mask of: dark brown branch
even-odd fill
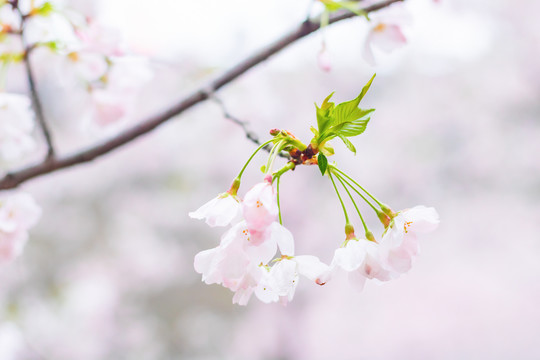
[[[47,145],[47,153],[46,158],[44,164],[50,161],[54,157],[55,153],[54,146],[53,147],[52,137],[46,122],[42,106],[41,101],[37,92],[37,87],[35,82],[35,78],[31,64],[29,56],[31,52],[29,47],[25,54],[24,62],[33,105],[38,123],[40,127],[45,140]]]
[[[318,30],[320,26],[318,20],[304,22],[298,27],[273,43],[262,49],[230,69],[206,86],[196,91],[178,103],[162,113],[155,115],[128,129],[111,139],[82,151],[59,158],[51,158],[41,163],[7,174],[0,182],[0,189],[8,189],[13,188],[30,179],[68,167],[90,161],[107,153],[153,130],[158,126],[197,104],[209,98],[209,94],[213,93],[265,60],[300,39]],[[389,6],[394,3],[405,0],[388,0],[362,9],[367,13],[379,10]],[[355,16],[355,14],[348,12],[340,12],[330,17],[329,25]]]
[[[11,2],[12,7],[16,9],[21,19],[21,27],[20,32],[21,40],[25,49],[23,62],[24,61],[27,78],[31,95],[32,102],[38,123],[47,145],[47,152],[46,157],[42,164],[45,165],[50,162],[50,160],[54,158],[55,152],[51,134],[48,127],[44,114],[42,105],[37,89],[35,78],[30,60],[30,55],[35,48],[35,45],[28,46],[25,40],[24,33],[26,25],[26,21],[27,15],[23,14],[18,5],[18,0]]]

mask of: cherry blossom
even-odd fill
[[[336,249],[331,266],[335,269],[340,269],[348,273],[349,281],[360,290],[363,289],[366,279],[376,279],[380,281],[387,281],[392,279],[393,275],[385,266],[384,260],[380,251],[380,245],[375,242],[364,239],[353,238],[347,241],[346,246]]]
[[[203,205],[195,211],[189,213],[190,218],[199,219],[199,220],[204,219],[207,224],[212,227],[219,226],[225,226],[231,223],[234,219],[238,217],[241,212],[241,208],[240,201],[238,197],[227,192],[224,192]]]
[[[374,47],[384,52],[389,53],[401,47],[407,43],[407,41],[399,25],[390,23],[379,22],[371,28],[366,38],[364,45],[363,57],[369,64],[374,65],[375,63],[375,59],[372,48]]]
[[[51,42],[57,44],[58,48],[70,49],[78,47],[79,41],[75,34],[74,28],[65,16],[55,12],[54,12],[46,16],[34,15],[28,18],[25,25],[24,36],[27,44],[35,44]]]
[[[255,185],[245,196],[242,205],[243,215],[250,230],[263,231],[277,219],[279,210],[277,204],[277,198],[273,187],[270,181],[266,180]]]
[[[323,277],[330,272],[330,267],[320,261],[317,257],[309,255],[302,255],[300,256],[286,256],[276,262],[271,268],[266,270],[255,291],[256,296],[262,301],[266,303],[275,302],[279,301],[284,305],[293,299],[295,291],[299,281],[299,274],[322,286],[326,281],[322,281]]]
[[[89,19],[87,26],[77,28],[75,32],[76,36],[81,40],[81,48],[79,51],[98,53],[107,56],[120,56],[124,54],[121,44],[121,37],[119,31],[115,29],[101,25],[100,23],[92,19]]]
[[[34,126],[33,113],[31,109],[31,102],[29,98],[24,95],[5,93],[0,93],[0,127],[0,157],[6,161],[13,161],[17,160],[27,153],[35,148],[36,144],[31,134]]]
[[[5,262],[9,262],[21,253],[28,238],[28,230],[36,224],[41,214],[41,210],[30,195],[23,193],[0,193],[0,261]]]
[[[430,232],[436,229],[439,223],[439,215],[433,207],[417,206],[416,207],[398,212],[387,229],[381,241],[382,250],[389,266],[395,271],[399,273],[405,273],[411,269],[413,258],[417,255],[419,250],[417,234]]]
[[[137,99],[142,88],[153,76],[149,62],[143,58],[132,56],[124,56],[126,57],[113,58],[109,59],[107,65],[107,72],[99,78],[102,83],[92,87],[90,94],[90,118],[93,124],[103,127],[118,124],[127,119],[134,111]],[[100,67],[96,65],[97,72],[94,74],[98,75]]]
[[[196,271],[202,274],[202,280],[208,284],[220,284],[236,293],[233,302],[241,305],[245,305],[264,274],[261,265],[267,265],[275,255],[278,248],[283,255],[294,251],[293,238],[289,231],[278,223],[273,223],[264,234],[263,242],[253,243],[246,221],[243,221],[235,225],[224,234],[218,247],[200,252],[195,256],[194,265]]]
[[[108,68],[108,64],[106,58],[102,55],[98,53],[88,52],[71,52],[65,58],[64,64],[73,72],[75,76],[85,82],[92,82],[97,80],[106,75]],[[65,67],[62,71],[66,71]]]

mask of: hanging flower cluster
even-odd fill
[[[413,261],[419,250],[418,235],[434,230],[439,222],[436,209],[420,206],[396,212],[380,201],[357,182],[334,164],[329,164],[327,157],[335,153],[328,140],[339,138],[344,142],[348,149],[355,153],[356,149],[349,139],[364,132],[374,109],[362,109],[358,106],[373,81],[373,76],[356,99],[336,105],[329,101],[332,94],[325,99],[320,107],[316,106],[317,128],[312,127],[314,137],[307,146],[287,131],[275,129],[270,131],[273,138],[262,144],[248,160],[228,191],[219,195],[189,215],[194,219],[204,219],[209,226],[231,226],[223,235],[218,246],[198,253],[194,262],[195,270],[202,275],[202,280],[208,284],[220,284],[234,292],[233,302],[245,306],[253,293],[264,303],[279,302],[285,304],[293,298],[300,275],[319,285],[323,285],[344,271],[352,283],[362,290],[366,280],[387,281],[396,278],[410,270]],[[283,226],[279,202],[279,183],[281,176],[301,165],[317,165],[323,176],[328,176],[336,192],[345,216],[345,240],[335,252],[330,266],[311,255],[295,255],[293,235]],[[267,163],[262,169],[265,174],[263,180],[246,193],[243,199],[238,195],[242,174],[257,152],[268,145],[272,145]],[[353,193],[363,200],[375,213],[385,228],[382,236],[377,237],[369,230],[356,202]],[[337,185],[344,189],[360,218],[363,228],[363,236],[357,236]],[[288,152],[291,161],[277,171],[273,170],[274,161],[280,152]]]

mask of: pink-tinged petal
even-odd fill
[[[302,255],[300,256],[296,256],[292,259],[298,264],[298,273],[312,281],[316,282],[317,284],[321,285],[327,282],[331,269],[328,265],[320,261],[316,256],[306,255]]]
[[[240,203],[237,198],[227,193],[224,193],[213,199],[208,202],[195,211],[189,213],[189,217],[197,219],[204,219],[207,224],[212,227],[219,226],[225,226],[229,224],[238,217],[241,209]]]
[[[294,240],[293,236],[289,230],[277,222],[273,222],[270,228],[271,233],[271,240],[276,242],[282,255],[290,256],[294,256],[294,251],[295,247]]]
[[[362,52],[362,56],[366,62],[372,66],[376,66],[376,63],[372,48],[371,47],[372,37],[372,33],[370,32],[367,36],[363,46]]]
[[[366,256],[366,252],[364,248],[360,245],[358,240],[350,240],[344,248],[338,248],[335,252],[332,264],[339,267],[348,272],[353,271],[357,269],[361,266],[364,261]]]
[[[258,265],[262,264],[265,265],[269,263],[274,257],[277,251],[277,242],[269,240],[263,242],[258,245],[247,244],[244,246],[244,250],[250,260],[253,264]]]
[[[265,303],[270,303],[279,301],[279,296],[274,289],[271,284],[271,279],[270,275],[269,270],[263,269],[264,273],[258,285],[255,289],[255,294],[259,300]]]
[[[253,292],[253,288],[241,288],[236,291],[234,295],[232,300],[233,304],[237,304],[243,306],[247,305],[250,299]]]
[[[250,230],[263,231],[275,221],[276,221],[278,214],[277,199],[276,194],[271,184],[265,181],[256,185],[246,194],[242,203],[242,212]]]
[[[17,257],[21,254],[26,243],[28,239],[28,233],[24,230],[20,230],[10,233],[4,233],[0,234],[0,262],[8,263]]]
[[[402,274],[407,272],[411,269],[413,257],[411,255],[406,249],[401,248],[397,248],[389,251],[386,256],[386,261],[389,267],[397,273]]]
[[[270,273],[271,279],[271,283],[274,289],[279,296],[287,296],[292,298],[292,296],[298,284],[299,276],[297,270],[297,262],[287,259],[282,259],[284,260],[279,261],[271,268]]]
[[[359,271],[352,271],[348,273],[348,278],[349,282],[353,287],[359,291],[362,291],[364,287],[366,281],[366,277]]]
[[[370,40],[371,45],[376,47],[387,53],[392,52],[392,51],[405,45],[407,41],[399,26],[397,25],[380,23],[372,29],[372,36]]]
[[[329,51],[323,50],[318,53],[317,59],[317,63],[320,69],[326,72],[330,72],[332,68],[330,56],[328,52]]]
[[[75,71],[76,75],[86,82],[90,82],[95,81],[105,75],[108,69],[108,65],[106,59],[102,54],[96,53],[72,53],[68,58]]]
[[[194,267],[196,272],[202,274],[202,280],[206,282],[207,278],[211,275],[212,271],[215,267],[215,262],[214,260],[219,253],[219,248],[213,248],[211,249],[205,250],[195,255],[194,262]],[[217,281],[210,281],[209,284]]]
[[[411,223],[407,225],[409,230],[413,232],[423,233],[430,232],[436,229],[440,221],[439,216],[436,210],[433,207],[417,206],[416,207],[406,210],[403,213],[404,219],[406,223]]]
[[[362,54],[364,59],[371,65],[375,65],[375,60],[372,48],[375,47],[387,53],[389,53],[396,49],[405,45],[407,41],[400,27],[400,26],[393,24],[379,23],[370,30],[367,35],[364,44],[364,48]]]

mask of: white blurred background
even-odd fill
[[[254,148],[239,127],[226,119],[216,103],[205,102],[146,136],[90,164],[78,166],[25,183],[23,188],[35,196],[45,214],[33,230],[24,255],[1,272],[0,298],[2,313],[0,359],[17,359],[310,359],[540,359],[537,342],[540,331],[540,34],[539,1],[467,0],[406,0],[408,46],[391,54],[377,54],[377,66],[368,65],[361,55],[368,26],[363,18],[348,20],[326,29],[325,37],[333,68],[329,74],[316,67],[322,33],[312,34],[251,71],[218,93],[230,112],[244,121],[264,140],[271,128],[286,128],[307,142],[310,138],[309,126],[316,123],[313,102],[320,103],[332,90],[336,101],[353,99],[375,71],[378,75],[363,105],[377,109],[365,133],[352,140],[359,152],[355,157],[336,141],[336,162],[395,210],[422,204],[436,207],[442,220],[438,230],[422,240],[422,252],[411,272],[399,280],[357,291],[339,279],[322,287],[301,283],[293,302],[287,306],[261,304],[254,298],[246,308],[231,304],[232,294],[225,288],[204,285],[191,266],[195,253],[216,245],[222,231],[188,218],[187,213],[226,189]],[[310,1],[261,0],[197,1],[72,1],[70,5],[121,31],[129,47],[151,58],[156,76],[144,91],[134,122],[167,106],[303,21]],[[285,225],[294,233],[298,254],[315,254],[327,263],[343,240],[342,213],[330,183],[314,168],[300,168],[282,179],[282,207]],[[61,153],[97,140],[81,130],[77,120],[82,115],[75,96],[59,88],[56,77],[47,75],[49,63],[41,61],[39,89]],[[240,192],[259,179],[263,155],[248,173]],[[12,89],[24,89],[24,83],[16,73],[9,78]],[[375,216],[367,220],[380,233]]]

